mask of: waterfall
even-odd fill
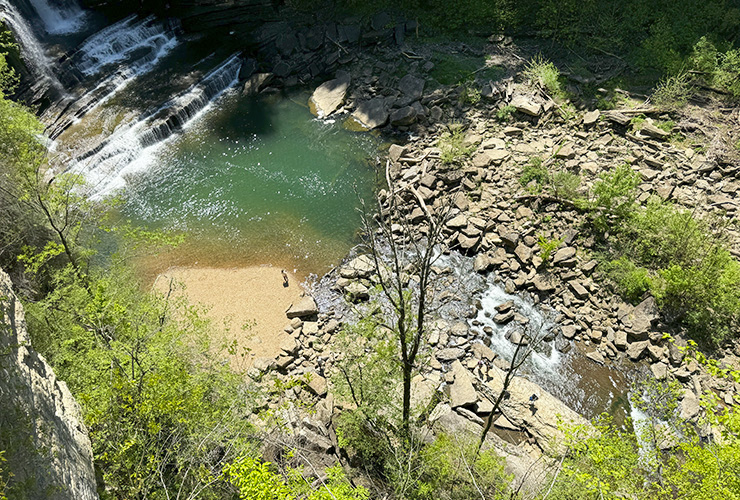
[[[106,102],[122,90],[138,77],[154,69],[158,62],[173,50],[180,43],[174,29],[156,21],[152,16],[138,22],[135,16],[131,16],[100,31],[86,39],[69,59],[64,66],[92,80],[105,69],[115,65],[115,71],[107,71],[107,75],[93,87],[54,117],[47,120],[47,133],[51,139],[55,139],[70,126],[87,113]]]
[[[125,175],[147,168],[151,162],[152,146],[160,144],[196,118],[216,99],[226,90],[234,86],[238,81],[238,76],[242,61],[238,55],[233,55],[208,73],[186,91],[171,99],[152,114],[116,132],[98,147],[78,157],[71,171],[83,174],[86,179],[90,196],[99,198],[126,186]]]
[[[535,339],[546,335],[556,327],[556,324],[544,316],[538,308],[518,295],[507,294],[500,285],[491,283],[480,299],[482,307],[475,319],[470,321],[472,329],[490,331],[491,348],[507,361],[511,361],[517,346],[506,338],[512,331],[518,328],[524,330],[515,320],[505,324],[497,324],[492,318],[496,313],[496,307],[509,301],[513,303],[512,309],[528,319],[527,329],[531,330]],[[536,371],[540,373],[549,373],[552,378],[560,375],[558,368],[560,364],[561,354],[557,349],[550,348],[548,352],[532,352],[531,361]]]
[[[15,6],[7,0],[0,0],[0,11],[3,15],[3,19],[14,35],[21,48],[21,55],[26,65],[36,81],[33,87],[35,94],[38,89],[42,89],[48,86],[54,90],[61,96],[67,95],[64,87],[54,73],[55,64],[47,55],[45,50],[35,35],[32,29]]]
[[[60,2],[56,2],[52,5],[48,0],[30,0],[30,2],[40,18],[43,22],[45,31],[50,34],[59,35],[74,33],[80,30],[83,26],[87,13],[73,0],[64,0]]]
[[[152,66],[176,44],[174,33],[161,22],[157,22],[153,15],[140,21],[134,14],[124,19],[103,29],[91,36],[83,42],[72,57],[76,68],[86,76],[98,74],[105,68],[128,61],[136,57],[136,63],[128,68],[135,74]]]

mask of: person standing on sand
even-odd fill
[[[283,279],[283,285],[284,287],[288,287],[289,285],[289,279],[287,274],[285,270],[283,269],[282,268],[281,272]]]

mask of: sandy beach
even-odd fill
[[[233,369],[242,370],[249,368],[256,357],[276,357],[280,352],[280,342],[289,335],[282,330],[288,322],[285,312],[291,303],[299,299],[303,290],[294,274],[288,271],[289,286],[285,287],[280,267],[253,266],[238,268],[201,268],[173,267],[162,273],[155,280],[154,288],[166,294],[171,280],[177,284],[172,295],[184,297],[193,305],[203,305],[207,310],[207,317],[211,319],[215,328],[214,345],[232,344],[236,340],[238,347],[235,353],[230,356]]]

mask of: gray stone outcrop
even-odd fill
[[[65,383],[57,378],[53,370],[43,357],[32,348],[26,326],[23,307],[13,292],[10,278],[0,269],[0,307],[3,311],[0,327],[0,449],[6,450],[5,458],[9,461],[2,467],[12,473],[11,483],[25,483],[23,488],[28,497],[55,500],[90,500],[98,498],[93,463],[91,444],[82,419],[80,408]]]

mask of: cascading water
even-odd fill
[[[34,86],[34,94],[47,87],[53,89],[61,98],[67,94],[65,89],[54,72],[55,65],[52,60],[48,57],[44,48],[36,36],[33,30],[21,13],[9,0],[0,0],[0,11],[5,22],[13,33],[21,48],[21,54],[25,63],[35,80]]]
[[[65,64],[89,79],[93,79],[105,70],[116,69],[112,72],[55,117],[47,120],[47,133],[51,139],[55,139],[78,119],[115,96],[135,79],[149,72],[178,45],[179,41],[174,28],[157,21],[151,16],[139,21],[135,16],[131,16],[96,33],[85,40]]]
[[[72,57],[75,67],[82,73],[87,76],[95,75],[107,68],[127,61],[136,60],[135,64],[129,64],[128,69],[134,74],[154,64],[170,50],[176,43],[176,39],[171,30],[152,16],[139,20],[134,14],[120,21],[103,29],[86,39]],[[135,57],[138,52],[139,56]]]
[[[46,0],[30,0],[30,2],[44,24],[44,28],[47,33],[55,35],[63,35],[78,32],[84,24],[87,14],[75,0],[64,0],[52,3]]]
[[[197,83],[159,108],[156,112],[118,131],[98,147],[78,157],[70,171],[83,174],[86,179],[91,197],[101,197],[125,186],[125,176],[132,172],[146,168],[148,157],[144,150],[163,141],[197,117],[215,99],[238,82],[238,76],[242,61],[238,55],[233,55],[208,73]]]
[[[449,268],[460,287],[455,293],[461,299],[451,303],[441,310],[444,318],[455,320],[465,317],[476,340],[489,345],[491,349],[508,364],[517,346],[509,338],[513,332],[527,333],[531,338],[545,337],[518,373],[534,382],[563,401],[574,410],[589,417],[594,417],[607,410],[621,420],[629,409],[626,393],[628,384],[623,370],[614,367],[602,366],[584,358],[579,346],[555,334],[558,328],[556,312],[536,303],[525,294],[507,294],[499,283],[494,282],[494,274],[485,277],[473,271],[473,259],[454,253],[441,256],[436,265]],[[505,324],[499,324],[493,319],[499,312],[496,307],[511,301],[510,309],[522,318],[507,319]],[[469,314],[470,303],[476,303],[477,310],[471,318]]]

